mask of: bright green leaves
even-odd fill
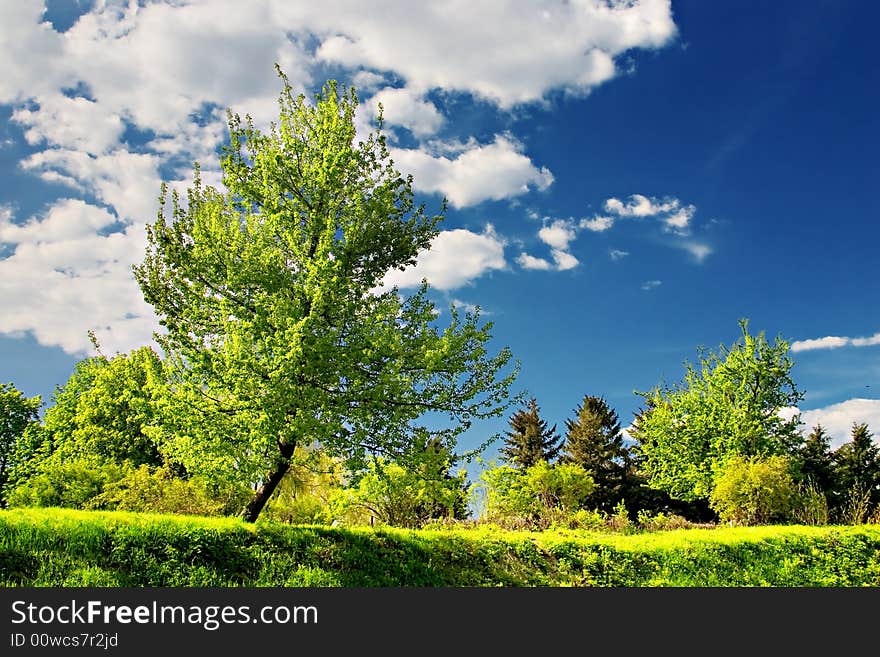
[[[761,457],[789,453],[798,444],[797,419],[785,420],[778,415],[781,409],[797,405],[802,398],[789,375],[793,362],[788,355],[788,344],[780,338],[769,344],[763,334],[754,337],[748,333],[747,322],[741,321],[742,338],[730,348],[722,347],[718,354],[701,355],[699,369],[688,363],[685,379],[680,385],[655,389],[643,394],[647,403],[646,409],[636,420],[632,434],[637,441],[642,465],[652,486],[666,491],[678,499],[689,500],[708,497],[714,486],[714,479],[730,458],[736,455]]]
[[[170,450],[192,470],[235,479],[258,487],[272,473],[289,466],[283,454],[298,444],[320,443],[332,452],[363,464],[368,454],[405,455],[412,449],[413,438],[427,430],[419,418],[430,412],[441,412],[450,419],[450,426],[436,433],[447,445],[475,419],[496,415],[504,410],[515,372],[502,375],[512,356],[506,349],[494,357],[487,354],[490,325],[480,325],[477,315],[453,316],[442,331],[425,288],[406,298],[394,290],[378,293],[386,273],[412,265],[420,251],[429,248],[443,215],[429,217],[413,202],[412,181],[395,170],[380,131],[357,143],[354,118],[358,100],[353,90],[342,93],[329,81],[313,102],[294,94],[282,73],[284,87],[279,99],[279,120],[266,131],[257,130],[250,118],[229,114],[229,138],[221,159],[223,191],[203,186],[197,166],[185,203],[172,194],[170,218],[163,210],[148,230],[148,254],[134,273],[148,302],[153,305],[165,330],[158,337],[171,363],[173,402],[163,419]]]

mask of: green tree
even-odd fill
[[[525,408],[520,409],[511,415],[509,419],[510,429],[505,432],[505,441],[500,451],[502,460],[516,467],[527,468],[542,460],[550,462],[557,457],[561,448],[560,438],[556,432],[556,424],[548,428],[548,423],[541,418],[539,408],[536,401],[533,397]]]
[[[279,101],[280,121],[265,132],[229,112],[229,139],[221,159],[223,191],[202,184],[197,165],[185,205],[173,193],[169,217],[164,185],[158,220],[147,227],[148,247],[144,262],[133,270],[147,301],[154,307],[165,332],[156,336],[166,353],[176,405],[164,415],[168,448],[189,470],[212,477],[240,480],[255,487],[253,496],[241,515],[254,522],[282,479],[298,444],[316,444],[361,466],[372,453],[406,460],[414,434],[427,430],[425,416],[446,415],[449,425],[435,432],[449,448],[474,420],[497,416],[509,406],[508,390],[517,371],[502,375],[512,356],[506,348],[493,357],[487,354],[491,323],[481,324],[478,313],[460,314],[452,307],[450,323],[441,331],[425,280],[417,293],[405,297],[396,289],[383,289],[383,278],[390,272],[414,264],[419,253],[429,248],[443,214],[430,217],[414,201],[411,177],[403,177],[393,166],[380,127],[364,141],[356,141],[354,115],[358,100],[353,89],[341,95],[330,81],[311,105],[302,94],[296,98],[279,68],[284,85]]]
[[[830,506],[834,506],[839,501],[840,489],[833,454],[830,448],[830,437],[821,424],[817,424],[808,435],[802,446],[793,455],[792,465],[798,479],[825,495]]]
[[[6,507],[6,487],[11,472],[16,465],[17,460],[21,458],[20,445],[25,433],[29,427],[37,422],[41,400],[40,396],[28,398],[11,383],[0,383],[0,507]]]
[[[868,516],[880,501],[880,449],[875,442],[867,424],[853,422],[850,441],[842,445],[835,451],[834,456],[839,484],[844,497],[864,497],[865,510],[864,515]]]
[[[632,431],[640,457],[640,462],[651,486],[669,492],[672,496],[685,501],[709,497],[715,477],[731,457],[786,455],[796,450],[802,440],[797,430],[799,416],[786,421],[778,414],[781,409],[794,406],[803,398],[789,375],[793,363],[788,354],[789,344],[779,336],[771,345],[762,333],[754,337],[748,333],[748,321],[741,320],[742,337],[729,348],[722,346],[718,353],[701,354],[699,368],[687,363],[683,382],[672,387],[662,386],[641,394],[647,401],[646,410],[637,418]]]
[[[592,507],[610,513],[626,495],[630,463],[629,452],[623,441],[623,436],[617,413],[609,406],[604,398],[585,395],[581,403],[575,410],[575,418],[566,420],[566,434],[561,457],[562,462],[579,464],[590,474],[595,484],[595,490],[586,503]]]

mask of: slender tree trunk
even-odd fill
[[[290,467],[290,461],[295,449],[295,444],[279,444],[280,456],[274,468],[262,485],[258,488],[253,497],[240,516],[247,522],[255,522],[277,487]]]

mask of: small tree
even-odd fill
[[[814,493],[818,492],[824,495],[830,507],[836,506],[840,500],[840,487],[834,461],[834,456],[830,448],[830,437],[821,424],[817,424],[808,435],[803,445],[795,453],[792,458],[792,467],[798,478],[804,485]]]
[[[765,524],[786,519],[791,511],[793,502],[796,497],[796,487],[789,471],[789,460],[782,456],[772,456],[765,459],[744,457],[736,455],[727,462],[720,471],[710,497],[712,506],[723,521],[743,525]]]
[[[11,383],[0,383],[0,507],[6,507],[6,487],[10,474],[21,455],[16,449],[29,427],[37,422],[41,400],[39,396],[28,398]]]
[[[794,362],[788,357],[789,344],[779,336],[771,345],[762,334],[755,336],[748,334],[748,321],[741,320],[742,338],[730,347],[722,347],[718,354],[701,355],[699,368],[688,363],[684,381],[672,387],[663,386],[642,394],[647,402],[646,410],[637,420],[631,433],[636,440],[641,464],[651,486],[667,491],[674,497],[685,501],[709,497],[716,475],[732,456],[761,457],[792,454],[802,440],[798,430],[799,416],[785,421],[779,414],[780,409],[796,405],[803,397],[789,375]]]
[[[284,75],[279,121],[265,132],[229,113],[229,140],[221,160],[223,191],[203,184],[197,167],[184,205],[173,193],[169,215],[164,185],[158,220],[147,227],[148,251],[135,274],[146,299],[155,309],[165,332],[157,335],[171,367],[175,406],[167,408],[164,433],[169,449],[189,470],[219,479],[234,479],[252,485],[255,492],[241,515],[254,522],[288,471],[296,446],[316,443],[360,468],[376,453],[394,461],[413,453],[412,436],[430,429],[423,418],[429,413],[446,415],[450,425],[435,432],[449,449],[474,420],[500,415],[509,405],[508,390],[516,371],[501,375],[512,355],[506,348],[494,357],[487,354],[491,323],[481,324],[478,313],[460,314],[452,307],[448,326],[440,329],[425,283],[410,297],[382,285],[387,274],[414,264],[419,253],[429,248],[443,214],[430,217],[414,201],[411,177],[403,177],[393,166],[380,127],[364,141],[356,141],[355,112],[358,102],[355,92],[342,93],[329,81],[310,104],[303,95],[295,97]]]
[[[587,503],[595,508],[610,513],[626,495],[627,477],[630,467],[629,453],[624,443],[618,416],[608,405],[604,398],[586,395],[575,411],[575,418],[566,420],[566,434],[561,457],[562,462],[580,464],[591,476],[596,486]]]
[[[549,428],[547,422],[540,417],[540,410],[535,399],[531,398],[527,407],[516,411],[509,419],[510,430],[505,433],[505,442],[500,451],[502,460],[516,467],[527,468],[542,460],[551,461],[557,457],[561,447],[560,438],[556,432],[556,424]]]

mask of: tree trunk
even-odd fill
[[[295,443],[290,445],[284,444],[279,445],[280,457],[276,463],[274,468],[262,485],[258,488],[253,497],[240,516],[247,522],[255,522],[266,504],[290,467],[290,461],[295,449]]]

